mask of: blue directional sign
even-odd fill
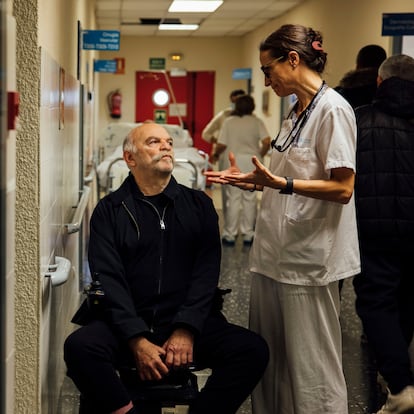
[[[115,73],[117,70],[117,61],[115,60],[95,60],[94,63],[94,72],[98,72]]]
[[[414,35],[414,13],[383,13],[382,32],[382,36],[401,36]]]
[[[120,32],[115,30],[86,30],[82,32],[82,40],[83,38],[82,47],[85,50],[90,50],[113,51],[118,51],[120,48]]]
[[[232,73],[232,79],[236,80],[240,80],[251,79],[252,75],[252,69],[250,68],[242,68],[238,69],[234,69]]]

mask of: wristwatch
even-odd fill
[[[280,192],[282,194],[289,194],[289,195],[293,193],[293,178],[288,176],[283,177],[286,179],[286,184],[285,188],[281,189]]]

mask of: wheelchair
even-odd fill
[[[194,365],[184,369],[173,370],[166,377],[159,381],[140,381],[136,367],[122,367],[118,369],[119,376],[129,392],[132,401],[140,414],[187,414],[192,401],[197,397],[200,388],[198,384],[198,378],[195,372],[205,370],[205,368]],[[85,289],[86,299],[83,306],[93,315],[98,315],[102,310],[104,298],[104,293],[98,280],[93,282]],[[213,301],[212,312],[220,312],[223,306],[224,296],[232,291],[229,289],[223,289],[217,288],[215,296]],[[95,407],[81,394],[80,401],[79,414],[103,414],[96,411]],[[72,321],[76,323],[83,324],[76,314]],[[77,312],[81,315],[84,310],[81,310]]]
[[[136,368],[132,367],[121,367],[118,371],[120,377],[127,389],[132,401],[140,414],[187,414],[189,407],[198,394],[198,388],[197,377],[194,373],[197,367],[191,366],[185,369],[180,369],[172,371],[166,377],[159,381],[140,381]],[[86,398],[81,395],[80,399],[79,414],[99,414]]]

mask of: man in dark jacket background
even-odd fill
[[[173,140],[162,126],[152,123],[146,123],[130,132],[124,142],[124,158],[131,173],[118,190],[102,199],[95,208],[91,220],[88,258],[92,276],[99,280],[105,293],[104,312],[100,319],[94,320],[72,333],[65,342],[65,357],[68,373],[84,397],[93,403],[96,413],[136,413],[133,403],[116,370],[121,360],[126,360],[135,365],[141,381],[159,381],[172,370],[186,367],[193,362],[212,369],[212,373],[190,409],[190,413],[199,414],[206,413],[227,414],[235,413],[262,376],[268,360],[268,346],[260,336],[244,328],[228,323],[221,313],[211,308],[219,278],[221,251],[218,218],[211,199],[203,192],[191,189],[177,183],[172,175],[174,164]]]
[[[356,310],[361,319],[368,343],[374,354],[379,372],[387,383],[389,391],[385,405],[379,410],[378,414],[414,413],[414,377],[410,365],[409,347],[414,331],[414,279],[413,264],[414,242],[414,58],[404,55],[396,55],[385,60],[379,68],[377,92],[372,104],[358,108],[356,114],[358,129],[357,154],[357,169],[355,191],[362,271],[354,280],[356,295]]]

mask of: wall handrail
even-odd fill
[[[92,182],[96,175],[96,171],[95,168],[91,168],[91,169],[88,175],[84,177],[84,184],[90,184]]]
[[[91,190],[89,186],[84,186],[81,192],[82,194],[73,217],[71,223],[66,223],[65,225],[68,234],[72,234],[78,232],[80,229],[85,212],[86,208],[88,204],[90,193]]]
[[[55,264],[48,266],[48,272],[45,273],[45,277],[50,277],[51,283],[53,287],[63,284],[68,280],[71,268],[71,263],[69,259],[59,256],[55,256]]]

